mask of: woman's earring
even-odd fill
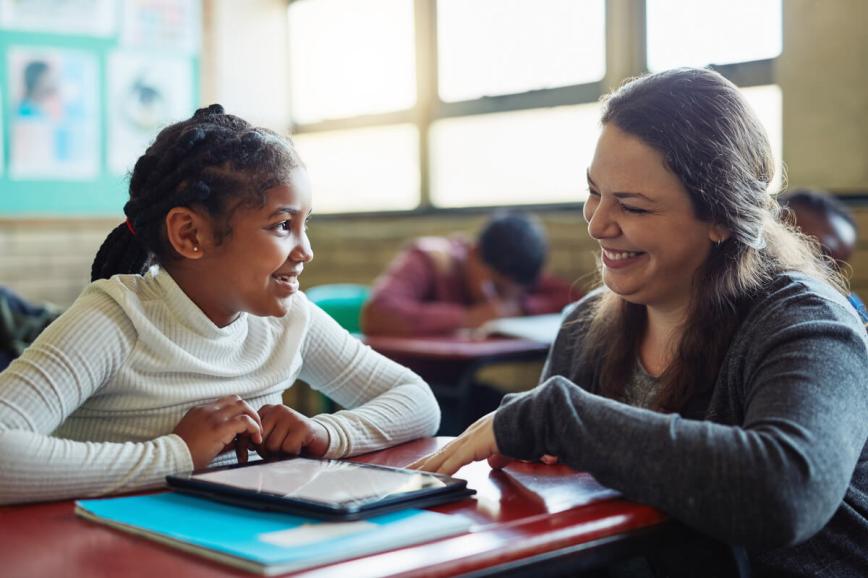
[[[198,244],[197,246],[194,246],[193,249],[194,252],[198,252],[199,250]],[[719,241],[718,244],[719,246]]]

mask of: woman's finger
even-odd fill
[[[446,458],[451,451],[452,446],[458,442],[458,440],[454,440],[442,448],[417,460],[411,464],[406,468],[427,471],[435,471]]]
[[[494,469],[501,469],[509,464],[514,461],[512,458],[509,458],[499,453],[496,453],[489,456],[487,460],[490,466]]]

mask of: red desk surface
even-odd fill
[[[467,466],[457,474],[479,493],[472,498],[431,509],[472,519],[474,523],[469,533],[295,573],[306,578],[358,578],[386,576],[453,576],[514,563],[535,555],[551,554],[586,543],[651,527],[664,521],[664,516],[654,509],[616,498],[583,506],[582,485],[592,481],[584,474],[576,473],[566,467],[535,464],[513,464],[503,472],[492,472],[485,461]],[[187,577],[254,576],[252,574],[78,518],[74,514],[72,500],[40,504],[0,508],[0,575],[12,577],[47,576],[80,577]],[[444,438],[423,439],[365,456],[358,460],[400,467],[444,444]]]

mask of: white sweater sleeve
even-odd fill
[[[31,346],[0,375],[0,504],[100,495],[155,486],[163,483],[166,474],[192,470],[192,462],[185,443],[177,435],[166,435],[148,442],[134,443],[80,442],[52,437],[52,433],[64,420],[113,376],[134,346],[136,339],[135,329],[118,304],[100,291],[87,291],[57,320],[44,331]]]
[[[318,307],[308,302],[311,317],[306,338],[302,348],[303,365],[299,378],[348,409],[332,414],[322,414],[313,418],[329,431],[330,441],[326,457],[333,458],[355,455],[376,450],[421,437],[434,435],[440,423],[440,409],[429,387],[419,376],[376,352],[351,335]]]

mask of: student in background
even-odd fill
[[[589,198],[583,208],[590,236],[600,244],[603,286],[569,309],[537,389],[505,398],[497,411],[480,419],[458,438],[414,466],[449,473],[474,460],[488,459],[493,466],[504,466],[510,458],[536,460],[547,454],[636,500],[658,508],[692,528],[731,545],[756,576],[865,576],[868,554],[868,335],[846,299],[844,281],[809,242],[781,220],[781,210],[767,190],[775,169],[765,131],[736,86],[714,71],[680,68],[633,79],[603,100],[602,133],[588,172]],[[715,566],[685,568],[684,562],[698,553],[680,551],[650,559],[662,576],[714,575]]]
[[[136,164],[130,180],[130,201],[123,207],[128,219],[109,234],[94,260],[91,284],[63,315],[48,328],[0,377],[0,504],[107,494],[163,485],[165,476],[237,459],[246,462],[248,446],[263,455],[350,456],[435,433],[440,411],[429,388],[418,376],[365,347],[298,291],[298,277],[313,255],[305,228],[311,209],[311,193],[306,171],[291,143],[270,130],[255,128],[215,104],[163,130]],[[282,394],[298,377],[350,410],[308,418],[281,404]]]
[[[825,254],[834,260],[839,267],[847,264],[855,248],[858,231],[852,213],[839,201],[827,193],[808,189],[797,189],[779,196],[779,202],[790,210],[796,225],[802,233],[816,239]],[[847,297],[859,313],[864,323],[868,323],[868,311],[863,303],[855,293],[851,292]]]
[[[542,273],[548,250],[547,242],[541,225],[529,215],[515,212],[502,212],[494,215],[484,226],[474,243],[460,236],[419,238],[403,251],[377,281],[362,313],[362,330],[365,334],[420,335],[448,334],[464,328],[475,328],[492,319],[498,318],[559,312],[571,300],[569,283]]]

